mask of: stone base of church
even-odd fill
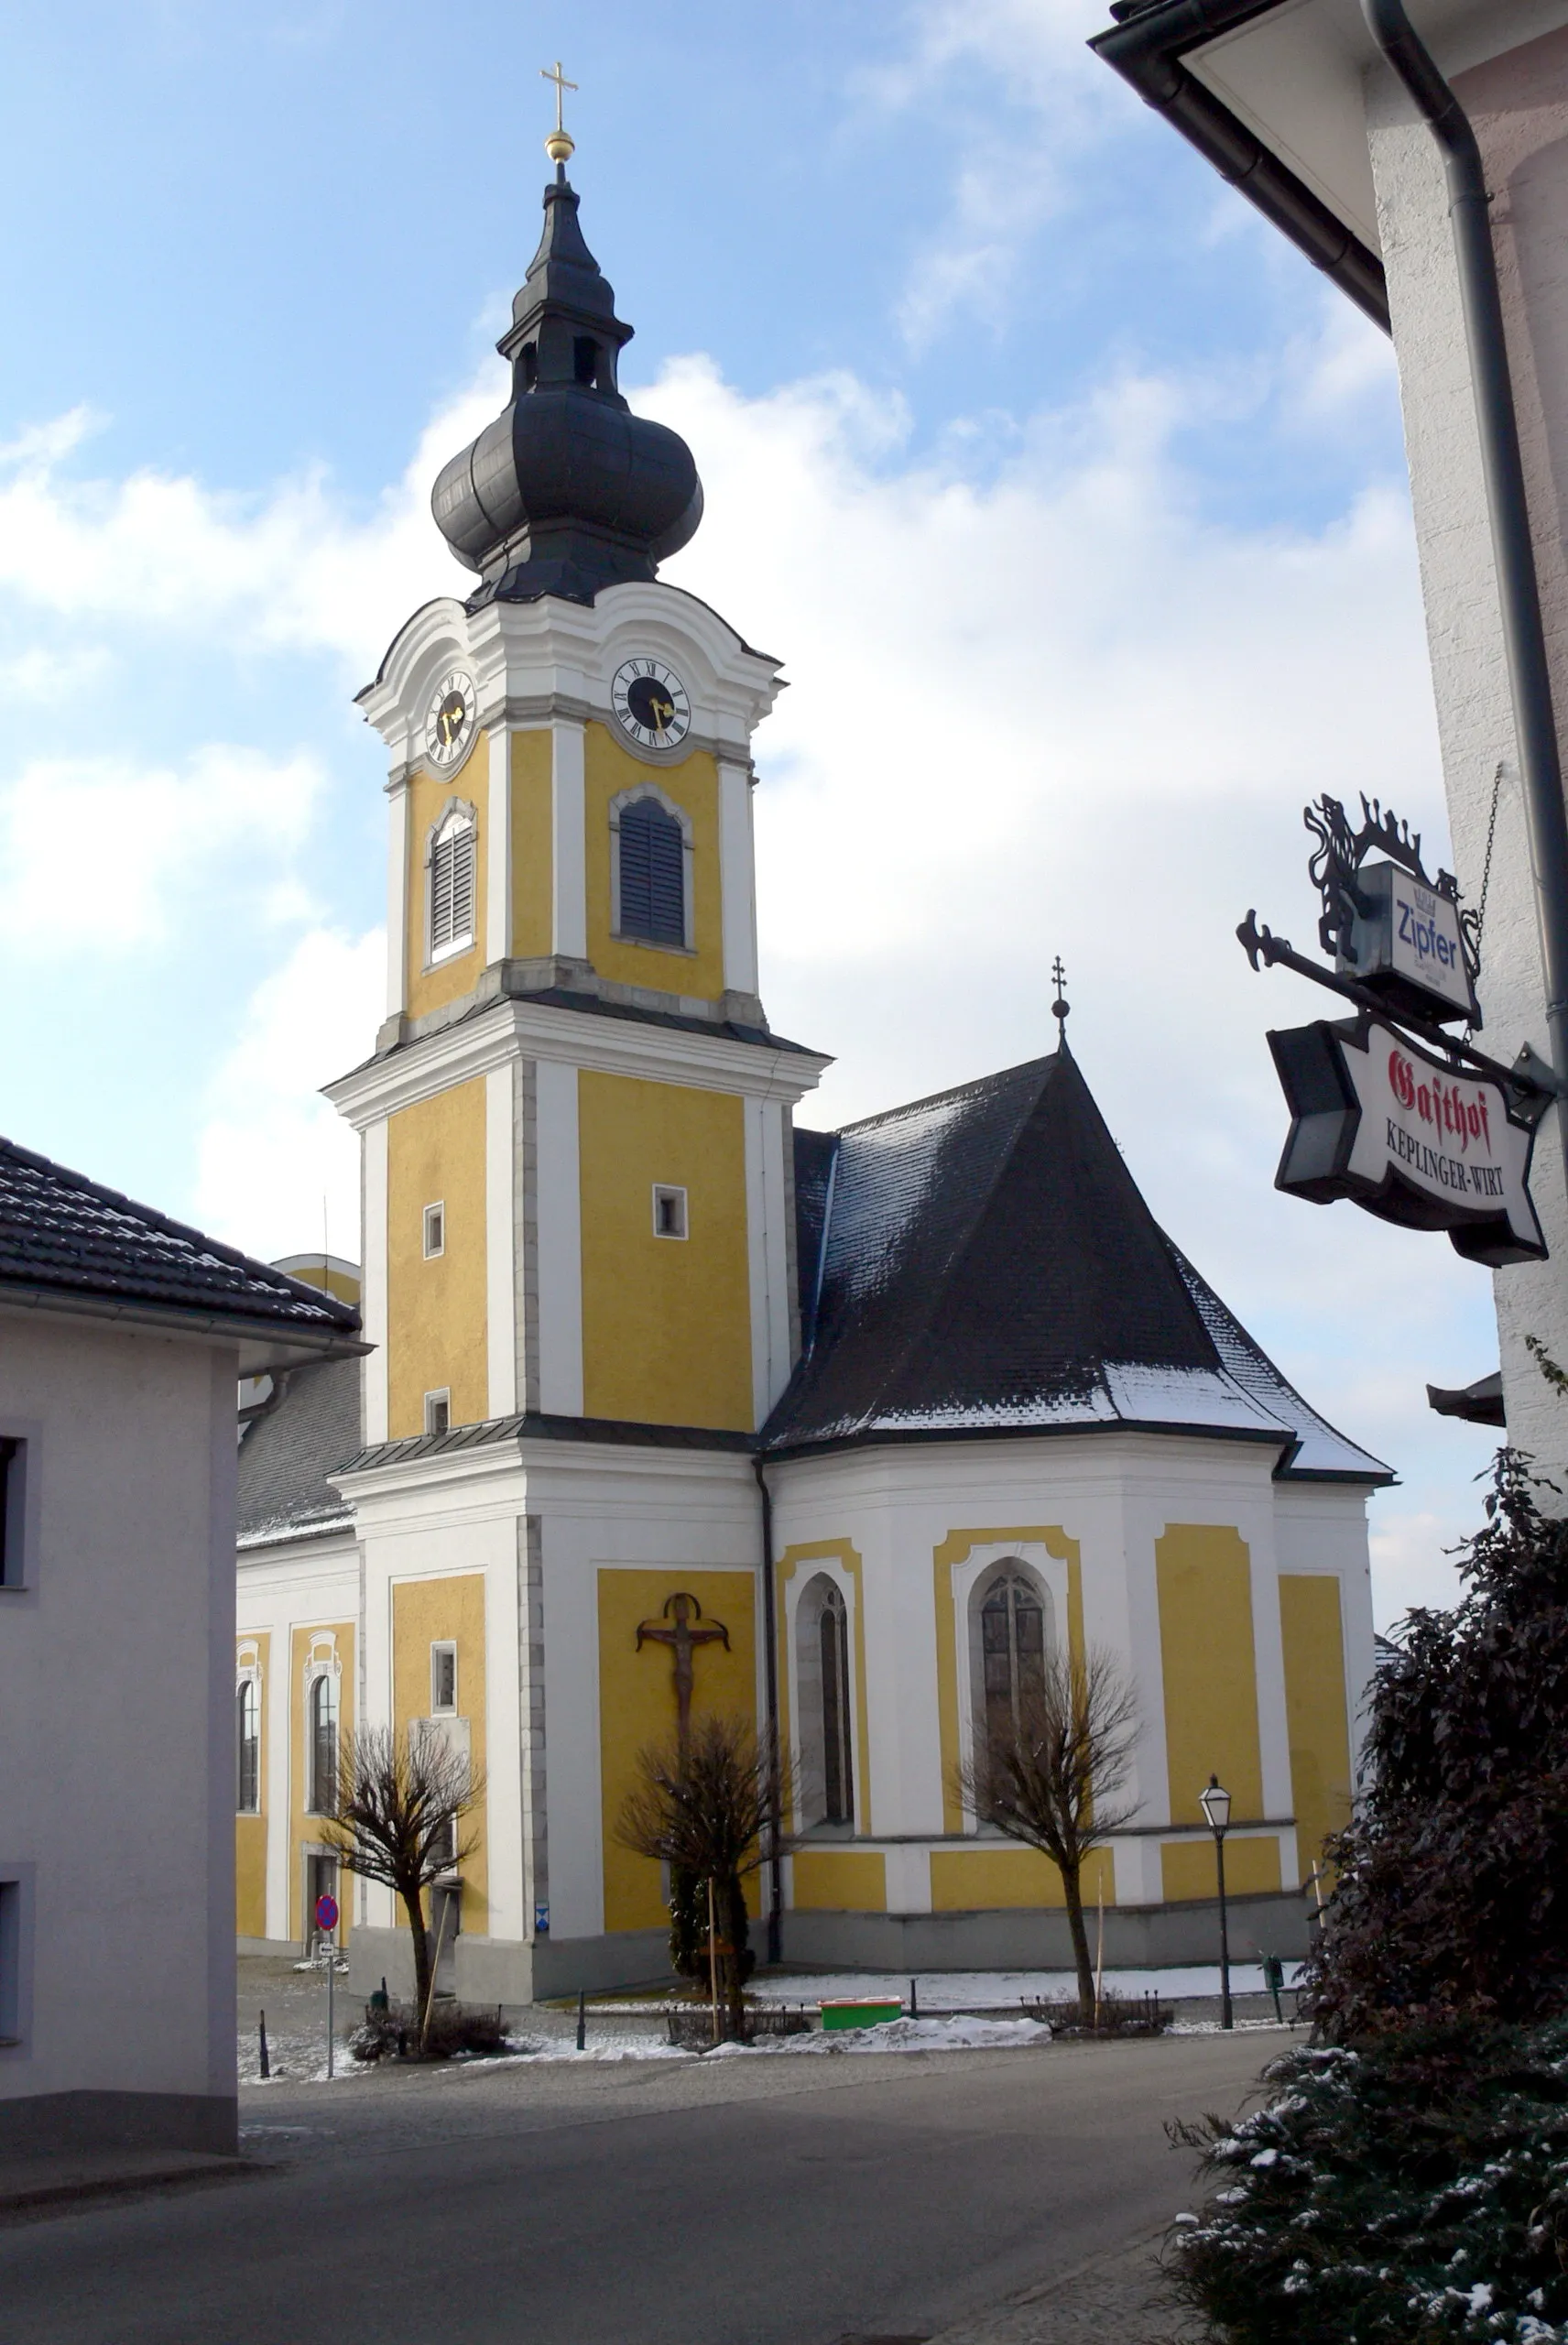
[[[894,1972],[1003,1969],[1071,1970],[1073,1958],[1064,1910],[1019,1909],[910,1914],[789,1910],[783,1917],[783,1958],[787,1963],[823,1969],[855,1969]],[[1219,1926],[1217,1900],[1105,1908],[1105,1959],[1107,1969],[1141,1969],[1214,1964],[1218,1955]],[[1300,1893],[1245,1896],[1226,1900],[1232,1960],[1254,1963],[1264,1950],[1288,1960],[1301,1958],[1308,1948],[1307,1904]],[[1098,1921],[1092,1911],[1087,1916],[1093,1947]]]
[[[1065,1914],[1060,1909],[1011,1909],[965,1913],[902,1914],[792,1910],[783,1915],[783,1961],[801,1969],[903,1973],[975,1970],[1072,1970],[1073,1954]],[[517,2008],[556,1997],[644,1987],[670,1980],[667,1932],[660,1929],[573,1939],[539,1938],[529,1944],[475,1936],[459,1938],[450,1981],[461,2001]],[[1217,1901],[1196,1901],[1105,1910],[1105,1958],[1107,1969],[1157,1969],[1216,1963],[1219,1930]],[[1307,1903],[1300,1893],[1243,1896],[1227,1900],[1231,1955],[1236,1964],[1256,1962],[1264,1950],[1293,1961],[1309,1950]],[[412,1952],[407,1930],[360,1926],[350,1939],[348,1993],[366,1997],[385,1977],[391,1995],[407,2000],[413,1992]],[[756,1921],[751,1940],[760,1952],[766,1925]],[[1088,1915],[1092,1946],[1098,1921]]]
[[[191,2152],[234,2156],[238,2151],[237,2101],[234,2096],[83,2089],[0,2098],[0,2159],[111,2152]]]

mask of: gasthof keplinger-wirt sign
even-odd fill
[[[1319,1204],[1347,1197],[1381,1218],[1416,1228],[1445,1231],[1462,1256],[1493,1267],[1545,1257],[1547,1251],[1528,1187],[1534,1133],[1552,1095],[1521,1066],[1506,1067],[1477,1051],[1470,1038],[1478,1027],[1479,922],[1462,907],[1452,874],[1426,875],[1418,834],[1363,797],[1361,829],[1353,833],[1341,803],[1325,795],[1304,813],[1316,843],[1308,867],[1323,901],[1319,941],[1335,958],[1332,970],[1307,959],[1249,916],[1237,933],[1254,965],[1281,964],[1339,993],[1356,1007],[1356,1016],[1269,1033],[1268,1037],[1292,1118],[1276,1185]],[[1463,1020],[1464,1040],[1443,1031]]]

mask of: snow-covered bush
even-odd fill
[[[1439,2345],[1439,2340],[1501,2340],[1501,2345],[1568,2345],[1568,2020],[1528,2029],[1471,2026],[1380,2034],[1358,2045],[1293,2046],[1265,2072],[1269,2100],[1252,2115],[1175,2130],[1198,2153],[1213,2194],[1202,2214],[1181,2216],[1168,2243],[1167,2264],[1181,2300],[1202,2312],[1228,2345]]]

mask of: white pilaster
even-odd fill
[[[504,725],[497,723],[488,734],[489,774],[487,827],[487,870],[485,954],[487,965],[508,956],[511,951],[511,834],[510,735]]]
[[[745,1103],[745,1160],[755,1423],[760,1427],[788,1381],[791,1368],[783,1155],[784,1135],[783,1109],[777,1101],[750,1099]]]
[[[387,1016],[399,1015],[406,1006],[408,928],[405,900],[408,867],[408,788],[400,780],[388,787],[388,848],[387,930]]]
[[[539,1312],[539,1407],[547,1414],[581,1415],[583,1406],[581,1210],[577,1068],[573,1064],[540,1059],[537,1064],[537,1263]]]
[[[365,1338],[375,1347],[364,1362],[365,1441],[372,1445],[387,1439],[388,1414],[387,1264],[387,1249],[388,1125],[383,1118],[368,1125],[363,1134],[364,1248],[362,1309]]]
[[[724,987],[754,994],[759,989],[756,911],[754,846],[750,774],[747,766],[721,758],[718,767],[719,854],[722,899],[722,936]]]
[[[514,1087],[517,1068],[514,1061],[486,1074],[486,1255],[488,1387],[487,1416],[495,1419],[514,1413],[517,1407],[516,1325],[517,1285],[513,1205],[514,1134]]]
[[[552,749],[552,950],[556,954],[583,960],[587,955],[584,791],[585,727],[582,723],[557,717],[551,727]]]

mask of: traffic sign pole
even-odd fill
[[[324,1935],[326,1942],[327,2017],[326,2029],[327,2078],[332,2080],[334,2074],[334,2007],[335,1948],[331,1935],[337,1925],[340,1911],[337,1900],[329,1892],[323,1892],[315,1902],[314,1915],[318,1929]]]

